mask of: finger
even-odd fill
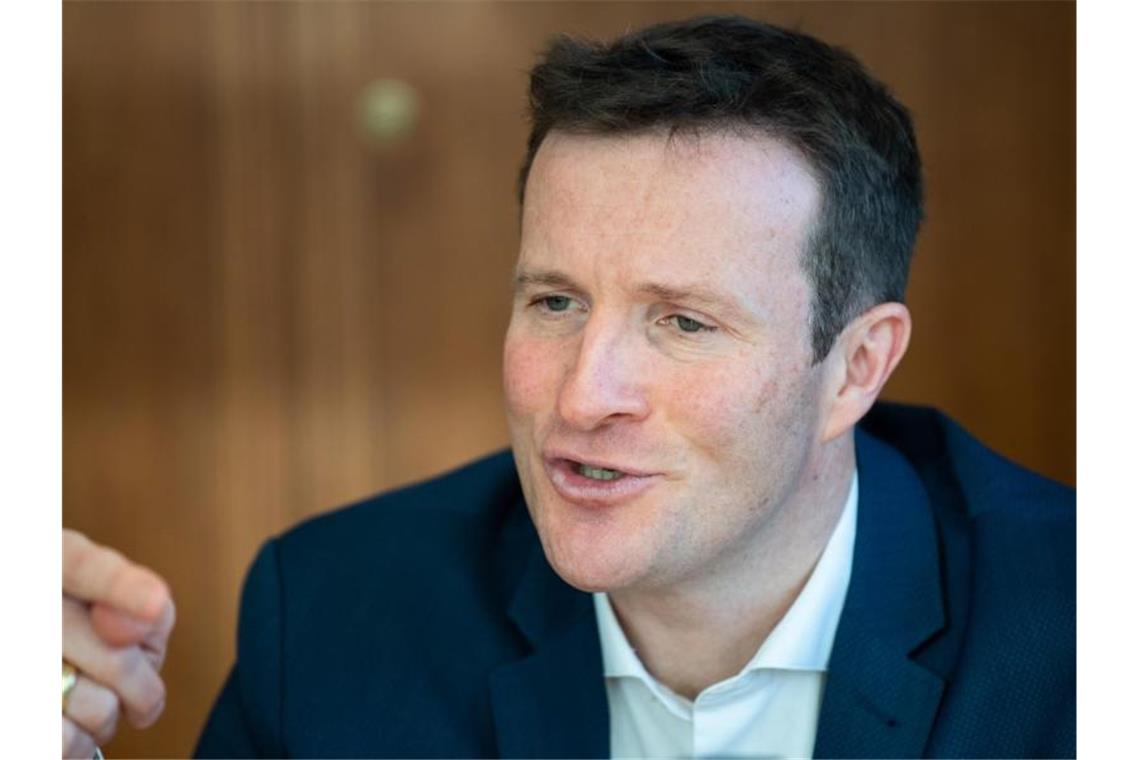
[[[149,623],[98,602],[90,607],[91,624],[94,630],[104,642],[113,647],[118,647],[138,644],[147,655],[157,670],[161,669],[165,656],[169,637],[174,625],[176,615],[173,601],[168,601],[156,622]]]
[[[104,643],[92,628],[85,606],[64,596],[63,605],[64,628],[63,633],[64,657],[73,664],[86,676],[109,688],[116,693],[129,721],[136,726],[149,725],[161,711],[165,698],[165,687],[155,668],[144,652],[137,646],[113,648]]]
[[[120,705],[117,696],[109,689],[81,675],[69,695],[64,715],[72,721],[98,745],[105,745],[112,739],[117,729],[120,712]]]
[[[63,534],[63,591],[69,595],[88,602],[102,602],[142,619],[152,621],[158,618],[170,596],[167,586],[159,576],[149,569],[131,562],[114,550],[94,543],[78,532],[64,529]]]
[[[157,670],[161,669],[164,662],[170,635],[174,627],[176,619],[176,609],[172,600],[168,600],[161,613],[149,632],[144,637],[141,643],[141,647],[151,660]]]
[[[79,728],[66,717],[62,717],[63,725],[62,757],[67,758],[81,758],[88,760],[94,756],[97,745],[93,738]]]
[[[153,623],[136,617],[100,602],[92,604],[90,610],[91,622],[92,626],[101,639],[110,646],[121,647],[140,643],[151,631]]]

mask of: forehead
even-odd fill
[[[772,136],[717,133],[670,136],[662,131],[618,136],[579,135],[553,131],[546,137],[535,158],[527,184],[522,227],[522,264],[533,265],[572,263],[584,257],[604,259],[607,266],[643,275],[665,268],[686,268],[727,279],[751,276],[786,277],[800,270],[800,255],[819,203],[818,185],[803,157],[793,148]]]

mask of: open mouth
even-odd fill
[[[572,463],[572,465],[580,475],[594,480],[603,481],[611,481],[619,479],[625,476],[624,472],[617,470],[608,469],[597,467],[582,463]]]
[[[631,469],[620,469],[612,463],[587,462],[561,457],[544,458],[545,468],[551,483],[558,494],[567,501],[584,506],[594,507],[611,506],[634,499],[656,484],[662,477],[658,474]]]

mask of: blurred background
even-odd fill
[[[149,732],[121,729],[109,757],[187,756],[233,656],[237,598],[243,573],[261,541],[309,515],[454,466],[505,445],[498,351],[508,317],[511,269],[517,246],[514,181],[524,145],[526,71],[546,40],[558,31],[609,37],[645,23],[712,12],[737,12],[805,31],[850,49],[912,109],[926,168],[929,206],[909,289],[916,330],[909,354],[886,391],[889,398],[937,405],[1012,459],[1072,485],[1075,480],[1075,5],[1071,3],[571,3],[65,2],[63,16],[64,522],[158,570],[171,584],[180,613],[166,670],[169,693],[165,717]]]

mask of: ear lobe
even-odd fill
[[[824,442],[830,441],[853,427],[869,410],[905,353],[908,346],[912,326],[908,309],[901,303],[891,302],[876,305],[853,321],[839,338],[835,347],[836,357],[842,364],[837,370],[843,378],[831,402],[831,408],[826,421],[823,438]]]

